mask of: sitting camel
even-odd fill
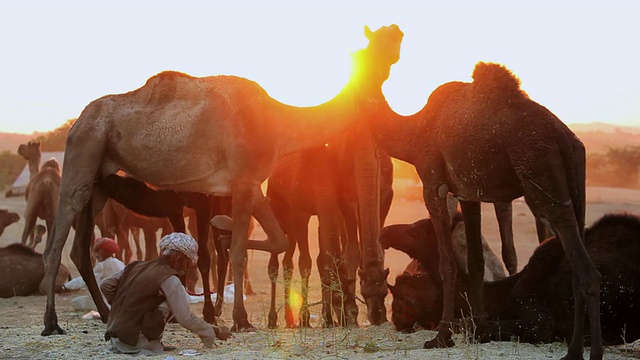
[[[317,215],[319,226],[318,232],[319,248],[317,267],[320,275],[322,291],[322,326],[334,326],[333,313],[338,319],[337,323],[344,325],[357,325],[358,308],[355,302],[355,278],[360,258],[359,244],[356,226],[356,215],[347,213],[354,210],[346,204],[349,200],[340,184],[348,181],[338,169],[341,165],[338,146],[333,144],[301,152],[285,157],[279,162],[269,178],[267,192],[274,213],[291,242],[282,260],[284,283],[284,305],[286,326],[290,328],[297,326],[290,302],[290,291],[293,269],[293,256],[297,246],[299,250],[299,270],[301,278],[301,289],[302,303],[300,309],[300,326],[309,327],[308,293],[309,279],[311,272],[311,261],[308,236],[308,223],[312,215]],[[387,155],[381,159],[382,167],[381,180],[381,200],[381,222],[383,223],[389,210],[393,193],[391,186],[393,171],[391,160]],[[268,267],[271,284],[271,298],[268,327],[273,328],[277,326],[277,315],[275,303],[276,282],[278,274],[278,256],[272,253]]]
[[[5,228],[14,223],[19,222],[20,218],[19,214],[10,211],[6,209],[0,209],[0,236],[2,235],[5,229]]]
[[[484,294],[488,317],[476,322],[475,335],[483,341],[510,341],[515,337],[519,341],[531,343],[566,341],[573,336],[573,318],[572,269],[564,253],[561,242],[557,237],[551,237],[535,250],[528,263],[518,274],[496,281],[484,281]],[[640,288],[640,265],[637,261],[640,256],[640,216],[628,214],[607,214],[585,230],[585,246],[602,277],[601,300],[603,342],[611,345],[634,341],[640,338],[640,324],[635,320],[640,318],[640,301],[633,290]],[[395,286],[389,286],[394,298],[392,304],[393,312],[392,319],[398,330],[412,332],[417,324],[428,329],[435,329],[441,316],[442,284],[438,274],[438,252],[434,231],[419,234],[409,229],[414,225],[399,225],[395,232],[385,234],[385,242],[400,243],[412,253],[418,249],[424,266],[424,272],[405,273],[397,278]],[[470,290],[470,279],[466,272],[460,271],[456,287],[456,294],[464,294]],[[456,295],[456,314],[464,314],[468,317],[472,313],[464,296]]]
[[[600,332],[600,277],[584,246],[585,200],[585,147],[563,122],[547,109],[529,98],[520,87],[520,81],[506,68],[497,64],[478,63],[473,70],[473,83],[451,82],[440,86],[431,94],[425,107],[415,115],[401,116],[393,111],[380,91],[375,102],[377,110],[369,119],[377,143],[387,154],[413,164],[423,184],[423,197],[428,211],[433,219],[438,241],[444,290],[442,319],[436,337],[424,343],[425,348],[453,346],[450,328],[454,313],[456,267],[451,246],[450,220],[446,207],[446,198],[449,192],[460,200],[469,244],[469,270],[472,281],[470,300],[478,316],[485,313],[482,293],[483,261],[480,227],[480,202],[510,202],[522,195],[534,216],[549,224],[561,241],[574,271],[575,329],[565,360],[582,359],[583,347],[582,325],[587,308],[592,337],[591,360],[600,360],[604,356]]]
[[[33,231],[38,218],[45,220],[48,233],[52,231],[56,213],[60,190],[61,176],[59,163],[53,158],[44,163],[36,176],[32,178],[27,186],[25,194],[27,201],[24,217],[25,217],[25,223],[21,242],[23,245],[27,244],[27,239],[30,237],[29,246],[35,248],[35,243],[33,237]]]
[[[43,256],[32,249],[21,244],[15,243],[0,249],[0,280],[0,298],[6,298],[16,296],[27,296],[40,293],[43,294],[41,284],[44,280],[45,273]],[[69,272],[62,263],[55,281],[56,291],[60,290],[61,286],[71,278]],[[39,231],[38,236],[43,235]]]
[[[325,144],[355,124],[364,124],[376,111],[371,95],[379,91],[389,75],[391,66],[399,60],[402,34],[395,24],[370,33],[368,46],[358,52],[360,58],[368,58],[367,66],[357,66],[343,91],[331,100],[318,106],[306,107],[291,106],[275,100],[255,82],[235,76],[214,76],[198,78],[172,71],[163,72],[150,78],[142,88],[126,93],[106,96],[93,101],[83,111],[69,132],[66,144],[65,169],[63,176],[58,216],[45,253],[49,286],[42,335],[62,334],[55,311],[54,280],[63,247],[75,218],[79,220],[71,256],[92,295],[104,322],[108,319],[109,310],[101,299],[89,258],[95,216],[105,203],[106,196],[93,186],[103,177],[121,170],[139,180],[164,189],[231,197],[233,219],[230,252],[234,275],[234,306],[232,331],[255,330],[249,322],[242,294],[242,278],[248,248],[277,253],[286,251],[288,241],[266,201],[260,186],[271,173],[278,159],[286,155]],[[252,214],[268,235],[265,241],[249,240],[247,233]],[[203,272],[209,269],[209,258],[206,246],[200,246],[198,255],[203,261],[199,268]],[[387,294],[384,281],[376,284]]]

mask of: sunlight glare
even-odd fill
[[[299,316],[304,300],[303,296],[298,292],[294,290],[291,290],[290,292],[289,299],[289,303],[294,317],[294,321],[296,324],[299,320]]]

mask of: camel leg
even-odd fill
[[[512,203],[508,202],[500,202],[498,203],[494,203],[494,209],[499,226],[500,237],[502,246],[502,258],[509,275],[514,275],[517,271],[517,256],[514,241],[512,219]]]
[[[482,317],[486,316],[484,305],[483,296],[484,260],[481,232],[481,207],[479,202],[460,201],[464,221],[467,246],[467,264],[471,285],[471,292],[470,296],[472,312],[476,315]]]
[[[145,240],[145,261],[153,260],[158,257],[158,252],[157,243],[158,243],[156,231],[155,229],[152,229],[147,226],[143,227],[143,232]]]
[[[224,301],[224,297],[225,279],[226,279],[229,261],[229,251],[225,248],[223,246],[222,238],[231,238],[231,233],[214,227],[212,230],[213,233],[214,243],[217,250],[217,283],[216,290],[217,294],[214,309],[215,316],[221,316],[222,308]]]
[[[268,317],[268,328],[273,329],[277,328],[277,322],[276,299],[276,286],[278,275],[279,264],[278,255],[274,254],[270,254],[270,258],[268,264],[268,274],[271,285],[270,304],[269,312]]]
[[[91,188],[89,187],[81,187],[74,192],[74,196],[61,196],[60,201],[59,208],[64,210],[58,212],[53,229],[49,235],[50,241],[47,242],[43,256],[44,258],[46,286],[47,292],[47,301],[44,319],[44,329],[41,333],[42,336],[47,336],[55,334],[65,334],[65,331],[60,328],[57,322],[57,317],[55,309],[55,283],[57,275],[61,262],[61,257],[65,242],[69,234],[74,217],[79,211],[78,206],[84,207],[90,197]],[[76,232],[76,237],[81,236]],[[91,233],[93,232],[93,228],[91,228]]]
[[[299,250],[299,256],[298,263],[301,280],[301,292],[302,302],[299,317],[299,323],[301,327],[310,327],[310,317],[308,297],[309,297],[309,279],[311,274],[312,264],[312,260],[310,254],[308,232],[308,227],[309,217],[307,215],[302,221],[298,221],[297,227],[294,228],[296,233],[295,234],[292,249],[295,250],[295,244],[297,243]],[[287,294],[287,304],[289,303],[290,299]],[[289,283],[291,283],[291,278],[289,278]],[[290,252],[293,256],[293,251]]]
[[[27,245],[27,239],[31,239],[29,242],[29,246],[31,246],[33,239],[33,230],[36,224],[37,219],[37,215],[35,214],[35,210],[30,207],[28,202],[27,210],[26,208],[24,219],[25,217],[25,223],[22,235],[22,242],[21,240],[22,245]]]
[[[290,302],[291,286],[294,268],[293,261],[293,257],[298,241],[296,227],[296,220],[292,219],[291,218],[289,227],[288,236],[291,242],[283,257],[282,263],[283,273],[283,280],[285,323],[287,328],[294,328],[296,325]]]
[[[238,183],[234,188],[232,194],[232,219],[233,219],[230,250],[230,257],[234,279],[234,301],[233,316],[234,324],[231,331],[255,331],[255,327],[249,323],[243,299],[243,280],[244,270],[247,260],[248,235],[249,223],[251,220],[251,213],[256,212],[256,208],[255,204],[262,203],[257,207],[266,206],[268,211],[275,221],[273,214],[268,206],[264,201],[260,187],[243,186]],[[269,241],[253,241],[271,250],[271,244],[265,244]],[[279,230],[279,226],[276,221],[276,225]]]
[[[584,310],[586,305],[589,316],[591,332],[591,347],[590,360],[600,360],[603,356],[603,351],[600,318],[600,283],[601,277],[587,252],[584,243],[585,207],[584,162],[576,160],[575,184],[567,182],[568,177],[560,156],[544,156],[548,161],[549,171],[544,174],[548,177],[536,179],[526,176],[529,174],[519,174],[522,181],[526,201],[534,215],[549,222],[562,243],[563,249],[571,265],[573,276],[573,293],[575,306],[573,336],[566,355],[563,359],[567,360],[582,359],[584,339]]]
[[[549,226],[542,221],[543,220],[536,216],[535,220],[537,236],[538,236],[539,243],[541,243],[548,238],[554,235],[553,231],[549,228]]]
[[[138,227],[130,227],[129,231],[130,231],[134,243],[136,247],[136,257],[138,260],[142,260],[144,258],[143,255],[140,236],[141,234],[140,230],[142,230]]]
[[[216,324],[214,307],[211,298],[211,291],[209,283],[209,272],[211,268],[211,259],[209,250],[207,243],[209,236],[210,227],[209,220],[211,219],[213,210],[210,202],[201,206],[196,209],[196,219],[198,241],[199,245],[198,254],[198,268],[200,271],[203,287],[204,297],[203,318],[209,323]]]
[[[253,215],[260,224],[268,237],[267,240],[262,241],[248,240],[247,247],[249,249],[261,250],[278,254],[286,251],[289,245],[289,241],[274,214],[267,200],[264,196],[259,188],[255,191],[254,200]],[[233,210],[235,215],[235,207]],[[251,221],[250,216],[248,221]],[[248,226],[246,231],[248,233]],[[234,223],[235,225],[235,216],[234,219]],[[236,229],[234,225],[234,231]]]
[[[93,215],[92,207],[98,208],[96,197],[92,197],[92,202],[87,204],[81,213],[79,214],[74,241],[70,256],[80,273],[87,286],[93,300],[101,316],[101,320],[106,323],[110,312],[104,301],[93,272],[92,264],[90,256],[91,246],[93,242],[94,236],[93,230],[95,226]]]
[[[457,273],[451,238],[451,222],[446,199],[448,191],[444,183],[436,181],[435,186],[429,181],[425,181],[429,178],[420,174],[424,187],[423,191],[425,203],[428,211],[431,216],[436,235],[440,260],[439,265],[439,270],[443,286],[443,311],[437,334],[435,338],[424,343],[424,348],[436,348],[449,347],[453,346],[451,323],[454,317],[455,287],[456,277]]]
[[[357,210],[345,201],[340,201],[340,213],[342,217],[342,223],[340,236],[342,245],[342,265],[340,270],[341,282],[343,286],[343,291],[345,295],[344,302],[344,306],[346,318],[343,325],[352,326],[358,326],[357,320],[359,311],[356,302],[356,289],[357,271],[359,267],[361,259],[360,245],[357,232],[357,219],[356,214]]]

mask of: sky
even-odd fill
[[[530,97],[548,108],[567,124],[596,122],[640,126],[640,3],[632,0],[580,1],[545,0],[523,1],[378,1],[298,0],[280,1],[238,0],[234,1],[152,0],[68,1],[0,0],[0,132],[27,133],[49,131],[78,116],[89,102],[104,95],[127,92],[142,86],[148,78],[164,70],[177,70],[194,76],[235,75],[258,81],[274,99],[297,106],[311,106],[325,102],[337,94],[349,78],[352,53],[366,45],[364,25],[374,29],[396,23],[404,33],[400,61],[392,67],[390,77],[383,87],[384,94],[394,110],[407,116],[423,108],[429,95],[437,86],[450,81],[470,81],[473,68],[478,61],[501,63],[514,72]]]

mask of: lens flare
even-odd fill
[[[291,290],[289,296],[289,304],[291,308],[293,315],[295,324],[296,322],[298,324],[300,311],[302,307],[304,299],[302,295],[298,292],[294,290]]]

